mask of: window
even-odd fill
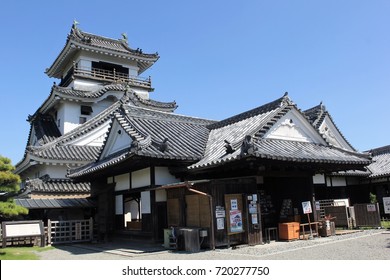
[[[91,115],[91,114],[93,111],[91,106],[87,106],[83,105],[81,107],[81,114],[84,115]]]
[[[87,120],[87,118],[85,117],[79,117],[79,124],[82,124],[86,122]]]

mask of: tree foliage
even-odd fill
[[[21,180],[19,176],[13,173],[15,169],[13,165],[11,164],[11,160],[5,157],[0,156],[0,194],[1,192],[0,201],[0,216],[9,218],[10,217],[26,214],[28,214],[28,209],[20,206],[16,205],[12,199],[12,197],[16,195],[20,189],[20,184]]]

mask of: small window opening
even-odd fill
[[[86,122],[87,120],[87,118],[85,117],[79,117],[79,124],[82,124]]]
[[[91,106],[87,106],[83,105],[81,107],[81,114],[84,115],[91,115],[91,114],[93,111]]]

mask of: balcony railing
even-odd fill
[[[117,72],[116,73],[115,68],[113,71],[96,68],[85,68],[77,67],[72,70],[68,72],[68,73],[62,80],[60,86],[66,86],[76,77],[87,78],[102,81],[119,83],[123,82],[135,86],[144,88],[151,89],[151,77],[145,78],[137,76],[132,76],[125,73]]]

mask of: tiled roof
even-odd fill
[[[145,109],[136,106],[128,105],[123,105],[120,109],[115,112],[114,117],[133,140],[133,145],[136,141],[138,145],[122,151],[99,161],[71,171],[70,177],[76,177],[95,172],[123,161],[133,155],[155,158],[194,162],[202,158],[209,131],[206,126],[212,124],[214,121],[158,111]]]
[[[19,205],[29,209],[48,209],[69,208],[92,208],[96,207],[93,201],[87,198],[77,198],[59,199],[55,199],[14,199],[16,205]]]
[[[144,53],[138,49],[139,50],[135,50],[129,47],[128,42],[124,39],[114,39],[88,33],[81,30],[75,25],[73,25],[69,37],[74,40],[79,42],[81,44],[96,47],[107,50],[115,51],[125,53],[136,55],[140,57],[158,59],[158,54],[150,54]]]
[[[286,95],[281,98],[260,107],[208,126],[211,129],[204,156],[200,161],[190,166],[189,169],[206,168],[241,158],[241,145],[247,135],[251,135],[256,152],[251,155],[260,158],[283,161],[302,162],[325,163],[338,163],[342,164],[361,165],[367,164],[371,161],[365,155],[356,153],[350,153],[337,148],[311,143],[292,141],[263,139],[263,137],[278,120],[288,112],[294,108],[300,112]],[[230,151],[227,152],[226,146],[230,145]]]
[[[390,175],[390,146],[385,146],[383,147],[378,148],[368,151],[373,155],[373,159],[372,163],[366,168],[371,172],[370,178],[389,177]]]
[[[62,145],[48,145],[50,146],[36,147],[28,147],[28,152],[32,155],[41,159],[55,160],[66,161],[92,161],[96,159],[98,155],[100,147],[94,146]]]
[[[80,50],[97,52],[105,55],[116,56],[122,58],[130,59],[136,61],[140,69],[138,73],[141,73],[151,66],[152,64],[159,59],[158,53],[152,54],[143,53],[140,49],[135,50],[129,47],[126,39],[113,39],[84,32],[79,29],[76,24],[73,24],[70,34],[68,35],[66,43],[62,50],[51,66],[45,71],[50,77],[61,78],[62,71],[71,60],[75,52]]]
[[[313,143],[294,141],[271,139],[253,139],[254,148],[254,152],[251,156],[262,159],[300,163],[336,164],[355,165],[363,167],[371,162],[367,156],[360,154],[355,154],[328,146],[321,145]],[[241,159],[243,156],[240,149],[231,154],[226,154],[221,157],[215,157],[212,159],[204,159],[197,163],[189,167],[190,169],[205,168],[211,167],[226,163],[234,160]]]
[[[292,106],[294,105],[288,97],[286,92],[284,96],[274,101],[261,106],[251,110],[245,112],[226,119],[215,123],[209,126],[210,129],[215,129],[225,127],[231,124],[234,124],[244,120],[250,119],[250,118],[259,116],[260,115],[267,114],[278,109],[289,108],[287,107]],[[271,122],[270,125],[271,127]]]
[[[98,128],[110,120],[113,112],[120,106],[121,102],[118,101],[93,118],[82,124],[68,133],[49,142],[41,146],[27,146],[25,152],[23,159],[15,165],[17,170],[27,163],[27,156],[30,155],[43,160],[59,160],[72,162],[73,161],[81,161],[86,162],[95,160],[98,157],[99,147],[70,145],[70,143]]]
[[[41,115],[41,114],[35,118],[32,124],[34,128],[35,133],[35,137],[37,138],[39,144],[42,145],[50,142],[61,136],[61,133],[58,128],[54,120],[51,116],[45,115]]]
[[[324,139],[327,141],[326,137],[319,130],[320,127],[324,121],[327,116],[330,119],[334,126],[336,128],[340,135],[353,151],[357,151],[356,150],[348,141],[337,126],[330,114],[326,109],[326,108],[321,102],[320,104],[314,107],[304,111],[304,113],[315,128],[322,134]]]
[[[226,142],[230,143],[235,151],[240,147],[243,140],[246,135],[256,135],[257,137],[261,137],[285,114],[292,108],[293,104],[289,99],[287,95],[284,96],[274,101],[249,111],[221,121],[208,126],[210,130],[208,141],[203,158],[197,163],[191,166],[190,169],[202,166],[206,166],[213,162],[219,162],[226,154]]]
[[[76,182],[78,183],[73,182],[69,179],[41,178],[36,179],[30,179],[26,180],[25,186],[30,189],[32,193],[64,193],[79,194],[90,193],[90,182]]]
[[[92,91],[77,90],[70,88],[66,87],[62,87],[54,85],[51,93],[62,98],[66,98],[77,99],[86,101],[90,101],[101,98],[103,96],[108,92],[113,91],[125,92],[129,92],[129,101],[138,106],[146,108],[165,111],[172,112],[177,108],[176,102],[162,102],[150,99],[146,99],[142,98],[134,91],[127,87],[127,85],[122,83],[112,84],[106,85],[96,90]]]

